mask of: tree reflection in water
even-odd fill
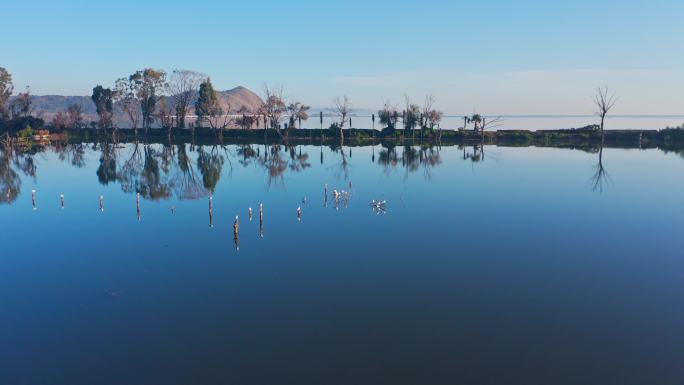
[[[192,200],[202,198],[209,194],[200,181],[193,164],[187,152],[187,148],[186,144],[177,144],[177,171],[175,179],[175,188],[174,190],[178,199],[185,200],[187,199]]]
[[[2,146],[0,146],[0,203],[5,203],[10,204],[14,202],[20,194],[21,188],[21,180],[17,172],[12,167],[12,160],[15,153],[12,145],[9,139],[2,141]]]
[[[594,168],[594,173],[591,177],[589,181],[593,191],[601,194],[607,185],[612,183],[612,179],[605,168],[603,164],[603,144],[601,144],[598,151],[598,161]]]
[[[383,167],[385,173],[389,174],[395,170],[401,164],[405,171],[404,178],[407,179],[413,173],[422,170],[424,178],[429,181],[432,177],[432,169],[442,163],[441,156],[438,147],[432,146],[416,146],[404,145],[400,157],[395,146],[391,145],[384,147],[378,152],[377,163]],[[373,150],[372,160],[375,161],[375,154]]]
[[[300,173],[312,167],[306,146],[282,144],[198,145],[185,143],[175,144],[148,144],[140,142],[121,144],[111,141],[91,144],[58,142],[46,144],[20,143],[0,137],[0,203],[13,203],[21,193],[22,177],[36,178],[38,170],[35,155],[49,149],[56,154],[58,159],[78,168],[85,167],[90,152],[98,153],[97,179],[101,185],[119,184],[122,191],[129,194],[139,193],[142,198],[149,200],[162,200],[169,199],[192,200],[206,197],[214,193],[222,177],[232,177],[233,164],[264,170],[266,187],[278,186],[285,188],[286,173]],[[377,149],[372,147],[371,161],[382,167],[385,174],[391,174],[402,168],[404,179],[422,171],[423,178],[429,181],[432,177],[434,168],[443,163],[439,146],[429,145],[414,146],[410,145],[397,146],[392,143],[385,143]],[[336,179],[349,180],[353,169],[351,159],[352,149],[337,144],[329,147],[334,160],[326,167]],[[611,180],[603,164],[603,144],[598,149],[598,162],[589,182],[593,191],[601,192]],[[485,160],[485,148],[480,142],[466,147],[461,146],[463,159],[477,165]],[[489,152],[486,158],[497,160],[497,153]],[[321,160],[326,159],[321,145]],[[669,150],[684,154],[680,149]]]
[[[220,179],[225,159],[224,159],[223,155],[218,152],[218,146],[212,146],[211,150],[207,151],[204,146],[200,146],[198,150],[197,165],[198,169],[202,175],[203,187],[213,194]]]

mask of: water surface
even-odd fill
[[[598,150],[488,147],[403,147],[233,146],[71,144],[25,153],[0,152],[0,307],[0,384],[149,384],[226,383],[485,384],[680,384],[684,379],[684,304],[684,240],[680,235],[684,224],[684,159],[678,154],[652,150],[603,148],[600,164]],[[368,204],[373,200],[387,200],[384,216]],[[234,239],[234,216],[240,217],[239,238]],[[260,228],[258,206],[264,204],[264,222]],[[351,192],[336,201],[332,190]]]

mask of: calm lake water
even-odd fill
[[[458,384],[684,384],[684,204],[684,157],[658,150],[603,149],[601,170],[598,152],[565,149],[485,147],[483,155],[475,148],[344,147],[342,152],[319,146],[282,146],[100,145],[86,144],[47,149],[32,156],[0,152],[0,384]],[[385,213],[369,205],[372,200],[386,200]],[[233,239],[234,216],[240,217],[239,239]],[[258,207],[264,204],[264,222],[260,229]],[[350,192],[335,199],[332,190]],[[141,194],[139,211],[135,192]]]

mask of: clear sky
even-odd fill
[[[386,99],[402,103],[404,93],[421,102],[427,92],[436,95],[439,107],[448,113],[523,114],[583,114],[592,113],[591,97],[596,87],[604,84],[621,97],[615,113],[628,114],[684,114],[684,0],[619,1],[605,0],[543,1],[539,0],[497,1],[399,1],[348,0],[335,2],[298,0],[286,1],[120,1],[34,0],[5,2],[2,7],[0,42],[0,63],[14,75],[17,90],[29,84],[35,94],[86,95],[97,84],[112,85],[116,79],[143,67],[192,69],[209,74],[218,90],[243,85],[260,93],[264,83],[285,85],[287,96],[317,107],[326,107],[336,94],[348,94],[356,108],[378,108]]]

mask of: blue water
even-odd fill
[[[684,252],[683,157],[658,150],[604,148],[601,161],[606,173],[595,183],[598,152],[565,149],[485,147],[483,157],[472,147],[419,148],[343,147],[343,152],[314,146],[275,149],[265,145],[217,147],[182,145],[189,160],[180,163],[181,147],[121,145],[117,148],[90,144],[83,146],[83,159],[72,164],[74,151],[49,148],[32,155],[0,153],[0,384],[269,384],[273,383],[434,384],[680,384],[684,381]],[[386,213],[380,216],[368,203],[386,199]],[[237,242],[232,228],[236,214],[241,222]],[[258,207],[264,203],[264,225],[260,231]],[[336,203],[332,190],[351,192]],[[21,192],[7,194],[7,185],[18,186]],[[136,191],[141,193],[139,214],[136,205]],[[213,196],[211,223],[208,197]]]

